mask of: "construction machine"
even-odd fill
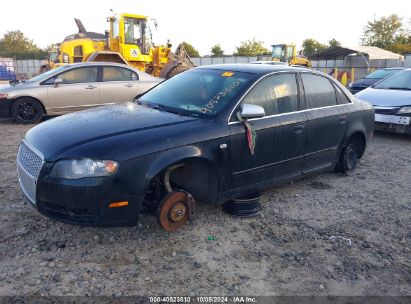
[[[296,50],[296,46],[293,44],[274,44],[276,45],[272,45],[272,61],[276,61],[285,62],[291,65],[299,65],[309,67],[311,67],[311,62],[305,57],[300,54],[297,54]]]
[[[194,67],[193,63],[181,43],[174,54],[171,50],[172,46],[168,41],[166,45],[155,45],[152,40],[152,35],[149,24],[149,20],[147,16],[122,13],[124,14],[117,14],[106,19],[110,24],[110,29],[103,34],[87,31],[82,23],[79,19],[75,19],[79,32],[75,34],[67,36],[62,43],[59,44],[58,59],[54,66],[70,63],[96,61],[124,63],[130,65],[157,77],[169,78],[181,72]]]

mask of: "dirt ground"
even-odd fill
[[[411,295],[411,137],[377,133],[370,144],[355,174],[349,177],[331,173],[327,173],[268,190],[262,196],[263,213],[257,217],[248,219],[233,218],[214,207],[199,205],[196,220],[174,234],[160,230],[154,217],[142,216],[138,226],[126,228],[96,228],[72,226],[53,221],[41,215],[25,201],[18,185],[15,159],[19,141],[30,126],[17,125],[9,120],[0,120],[1,143],[0,148],[0,296],[11,295],[193,295]]]

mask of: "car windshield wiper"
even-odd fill
[[[397,90],[411,90],[411,88],[405,87],[389,87],[386,89]]]
[[[183,109],[179,109],[161,104],[157,104],[149,103],[145,102],[147,103],[141,103],[142,105],[146,105],[151,108],[176,114],[183,116],[194,116],[198,117],[199,115],[189,110]],[[140,101],[136,101],[140,104]]]

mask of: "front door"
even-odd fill
[[[300,106],[297,81],[295,73],[284,73],[265,77],[247,94],[241,103],[255,104],[264,107],[266,115],[262,118],[248,120],[256,133],[254,155],[251,154],[244,124],[236,119],[236,109],[229,124],[231,138],[230,143],[230,184],[229,188],[231,192],[237,192],[250,187],[254,187],[300,174],[304,149],[306,132],[306,117],[304,113],[298,111]]]
[[[48,113],[57,114],[63,114],[94,107],[99,105],[99,84],[97,81],[97,71],[98,67],[84,67],[72,69],[62,73],[52,78],[47,81],[48,87],[48,99],[45,106]],[[54,78],[60,78],[63,82],[57,86],[53,86]]]

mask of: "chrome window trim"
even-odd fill
[[[353,103],[349,103],[345,104],[337,105],[323,107],[308,109],[297,111],[284,113],[269,115],[270,116],[265,116],[261,118],[255,118],[249,119],[246,121],[252,121],[275,117],[280,116],[289,115],[293,114],[306,112],[316,110],[322,109],[331,108],[342,106],[346,106],[351,104]],[[233,124],[242,123],[239,121],[235,121],[231,122],[228,122],[229,125]]]
[[[227,121],[228,125],[236,124],[242,122],[238,121],[234,121],[230,122],[230,120],[232,116],[234,111],[243,100],[250,90],[252,90],[254,87],[256,85],[266,77],[278,74],[291,73],[295,74],[297,76],[298,73],[306,73],[320,76],[321,77],[332,79],[327,75],[326,77],[318,72],[316,73],[312,71],[276,71],[271,73],[267,74],[264,75],[260,78],[245,92],[232,110]],[[354,103],[353,102],[349,97],[350,102],[345,104],[339,104],[317,108],[307,109],[296,111],[284,113],[275,114],[258,118],[248,119],[247,121],[261,120],[262,119],[275,117],[280,116],[293,114],[298,113],[306,112],[314,110],[337,107],[342,106],[346,106]],[[330,80],[334,82],[336,81],[334,80]]]

